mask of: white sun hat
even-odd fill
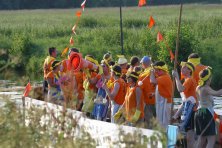
[[[124,55],[117,55],[118,59],[119,57],[117,64],[122,65],[122,64],[126,64],[127,62],[127,60]]]

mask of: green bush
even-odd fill
[[[35,79],[35,78],[40,76],[43,75],[43,66],[42,66],[44,59],[44,57],[42,57],[32,56],[27,63],[26,67],[25,71],[26,69],[26,74],[30,77]]]
[[[182,61],[187,61],[187,57],[193,52],[197,52],[197,48],[198,40],[194,38],[194,34],[190,26],[182,26],[181,28],[180,35],[178,53],[178,64]],[[163,61],[167,63],[168,64],[170,69],[174,68],[173,67],[173,63],[171,63],[170,59],[170,55],[168,51],[167,50],[167,44],[174,54],[175,53],[176,47],[177,29],[177,27],[166,32],[163,36],[165,37],[166,43],[165,43],[162,41],[159,45],[161,50],[158,50],[158,59]],[[179,65],[178,66],[179,68]]]
[[[222,38],[220,38],[217,40],[211,39],[203,40],[199,46],[200,51],[202,51],[200,56],[202,57],[201,60],[203,64],[209,66],[213,68],[212,73],[213,71],[213,74],[212,85],[214,89],[218,89],[221,88],[222,84],[222,80],[221,73],[222,65],[221,67],[222,57],[219,55],[222,55],[222,49],[221,51],[222,42]]]

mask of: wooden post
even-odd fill
[[[175,55],[174,66],[174,70],[176,70],[177,66],[178,53],[179,47],[179,38],[181,25],[181,21],[182,11],[183,4],[181,4],[180,9],[180,14],[178,22],[178,28],[177,32],[176,47]]]
[[[181,4],[180,7],[180,13],[178,21],[177,35],[176,44],[175,56],[174,63],[174,70],[178,69],[177,68],[178,58],[179,44],[179,38],[180,34],[181,22],[182,12],[183,4]],[[174,102],[172,103],[171,112],[171,120],[173,115]],[[174,97],[175,87],[175,79],[173,79],[173,95]],[[171,122],[172,124],[172,119]]]
[[[121,52],[122,56],[124,53],[123,40],[123,32],[122,19],[122,0],[120,0],[120,28],[121,42]]]

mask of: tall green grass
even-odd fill
[[[49,10],[33,10],[11,11],[0,11],[0,50],[8,51],[6,55],[0,55],[1,61],[5,61],[3,57],[7,56],[13,60],[15,56],[18,60],[14,60],[14,64],[8,68],[22,75],[30,75],[33,73],[40,77],[43,61],[47,54],[48,47],[55,46],[60,52],[69,44],[69,40],[71,33],[71,29],[77,19],[75,15],[76,9],[53,9]],[[158,31],[161,31],[172,50],[175,50],[175,43],[178,17],[179,13],[179,6],[176,5],[172,6],[158,6],[137,8],[139,7],[123,8],[123,21],[124,43],[124,53],[128,59],[133,55],[141,57],[148,54],[152,56],[154,60],[165,60],[171,67],[172,65],[169,60],[169,56],[163,43],[156,44],[156,35]],[[221,44],[222,40],[222,5],[185,5],[183,9],[181,39],[179,55],[179,60],[186,60],[187,56],[192,52],[198,52],[202,57],[202,62],[215,68],[215,75],[219,77],[219,70],[221,67],[217,65],[222,61],[219,55],[222,54]],[[119,8],[98,8],[94,9],[86,8],[82,15],[81,19],[76,30],[77,36],[74,36],[74,46],[80,49],[83,54],[91,54],[100,60],[105,52],[109,51],[114,55],[121,54],[119,19]],[[148,21],[151,14],[156,22],[156,26],[151,30],[147,28]],[[222,82],[220,76],[214,84],[215,88],[221,86]],[[8,78],[3,73],[1,78]],[[114,56],[115,60],[118,57]]]

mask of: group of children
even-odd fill
[[[100,63],[91,55],[86,55],[84,59],[78,49],[74,48],[69,49],[68,59],[61,61],[56,61],[56,48],[53,47],[49,49],[49,54],[44,63],[44,89],[47,94],[48,101],[58,103],[62,103],[79,111],[85,112],[90,117],[99,120],[106,121],[109,117],[112,123],[117,123],[132,126],[138,126],[152,129],[153,119],[156,119],[162,128],[166,129],[171,120],[171,110],[173,101],[173,82],[169,73],[166,63],[162,61],[152,62],[150,56],[145,56],[140,60],[135,56],[131,57],[129,65],[126,58],[122,55],[118,57],[118,61],[114,62],[110,53],[106,53]],[[201,64],[199,54],[193,53],[188,58],[188,62],[181,62],[181,78],[176,70],[171,73],[176,82],[176,86],[181,95],[182,103],[177,112],[172,117],[175,120],[181,117],[181,121],[179,126],[181,131],[187,132],[187,144],[192,146],[192,137],[195,128],[196,134],[200,136],[200,144],[204,145],[206,140],[209,147],[214,145],[216,132],[215,123],[213,119],[213,100],[212,95],[218,96],[222,94],[222,90],[216,91],[212,90],[210,86],[212,75],[210,68]]]

